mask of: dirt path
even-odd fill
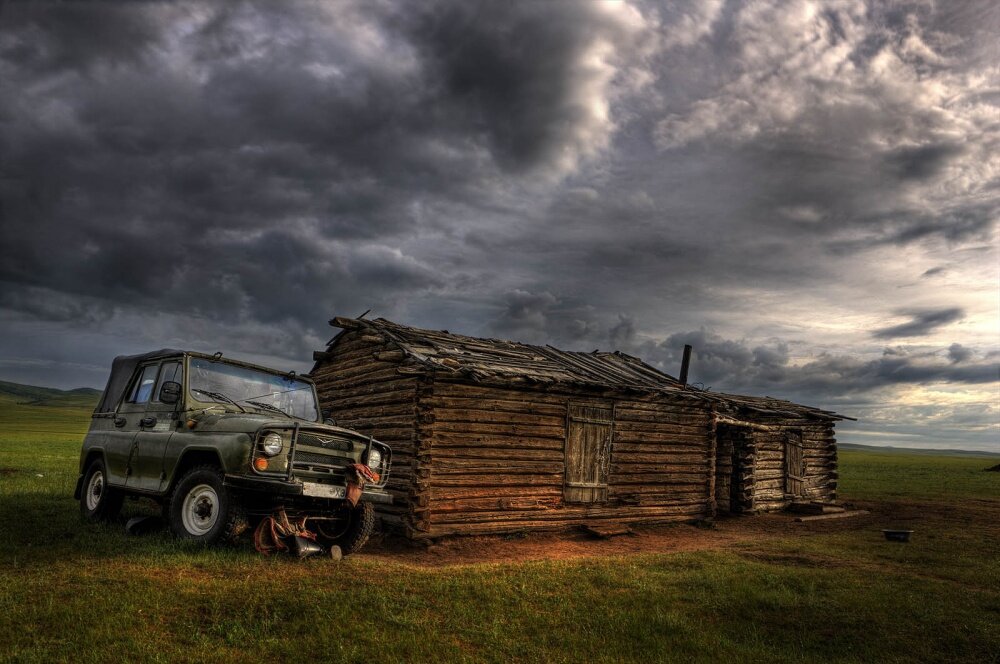
[[[553,533],[535,533],[518,536],[463,537],[449,539],[425,548],[401,542],[387,542],[364,553],[365,557],[421,567],[431,567],[480,563],[515,562],[534,560],[553,560],[647,553],[667,553],[717,549],[766,537],[815,534],[870,527],[880,517],[876,514],[860,515],[845,519],[799,523],[790,514],[767,514],[750,517],[730,517],[718,519],[713,528],[698,527],[690,524],[670,524],[658,526],[635,526],[632,533],[601,540],[580,531]]]
[[[634,533],[602,540],[578,531],[555,533],[534,533],[518,536],[463,537],[448,539],[427,547],[399,541],[387,541],[364,552],[361,556],[416,567],[436,567],[454,565],[567,559],[648,553],[667,553],[717,549],[758,541],[762,538],[805,537],[837,532],[871,530],[892,527],[931,531],[936,521],[988,530],[991,535],[1000,535],[1000,500],[971,500],[960,504],[924,501],[870,502],[857,501],[850,508],[868,510],[869,514],[844,518],[797,523],[793,514],[780,513],[741,517],[720,517],[711,529],[687,524],[633,527]]]

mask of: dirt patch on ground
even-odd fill
[[[14,474],[18,472],[18,469],[10,467],[0,467],[0,476],[9,476]]]
[[[456,537],[425,545],[389,538],[375,546],[371,546],[360,556],[417,567],[433,567],[482,563],[500,563],[536,560],[556,560],[650,553],[670,553],[735,548],[752,553],[752,546],[763,538],[806,537],[848,531],[868,531],[872,537],[881,537],[880,529],[902,527],[933,534],[935,522],[961,523],[991,531],[1000,529],[1000,500],[973,500],[958,505],[932,502],[857,502],[850,509],[862,509],[870,512],[845,518],[797,522],[794,514],[780,513],[718,518],[712,528],[697,527],[690,524],[674,524],[655,526],[632,526],[633,534],[598,539],[581,531],[481,537]],[[811,559],[799,563],[815,565]]]

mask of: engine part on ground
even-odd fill
[[[283,508],[279,508],[271,515],[264,518],[260,523],[254,533],[254,545],[256,550],[263,555],[270,555],[277,552],[288,552],[291,546],[296,546],[295,552],[303,557],[299,552],[304,549],[298,546],[297,539],[315,542],[316,535],[305,527],[308,517],[300,517],[292,522]],[[322,552],[322,548],[316,545],[318,552]]]

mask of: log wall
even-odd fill
[[[753,510],[767,511],[785,508],[794,500],[822,500],[827,501],[835,499],[838,479],[836,442],[832,423],[821,421],[804,419],[800,420],[782,420],[779,427],[753,431],[755,446],[755,467],[753,493]],[[787,431],[800,431],[802,435],[803,456],[805,468],[805,486],[803,495],[797,496],[786,493],[785,462]]]
[[[711,516],[714,500],[710,487],[714,454],[710,432],[711,419],[707,409],[661,399],[624,399],[611,394],[600,395],[500,388],[437,380],[420,398],[421,421],[426,424],[421,445],[429,475],[426,507],[419,507],[418,536],[431,537],[461,534],[482,534],[535,529],[554,529],[586,523],[690,520]],[[607,501],[596,503],[571,503],[564,498],[566,425],[568,403],[613,404],[614,413]]]
[[[339,426],[354,429],[389,445],[392,450],[392,462],[387,490],[395,498],[392,505],[376,505],[383,522],[392,528],[407,532],[412,528],[412,501],[419,491],[420,477],[418,439],[417,397],[422,378],[402,375],[398,371],[398,361],[377,359],[385,348],[381,341],[354,332],[342,335],[330,350],[332,357],[320,365],[311,375],[315,381],[322,409],[329,410]]]

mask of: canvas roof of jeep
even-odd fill
[[[119,356],[114,358],[109,379],[100,401],[94,412],[98,414],[109,413],[114,411],[124,392],[128,388],[128,383],[138,365],[146,361],[183,355],[184,351],[172,349],[163,349],[146,353],[128,356]]]

